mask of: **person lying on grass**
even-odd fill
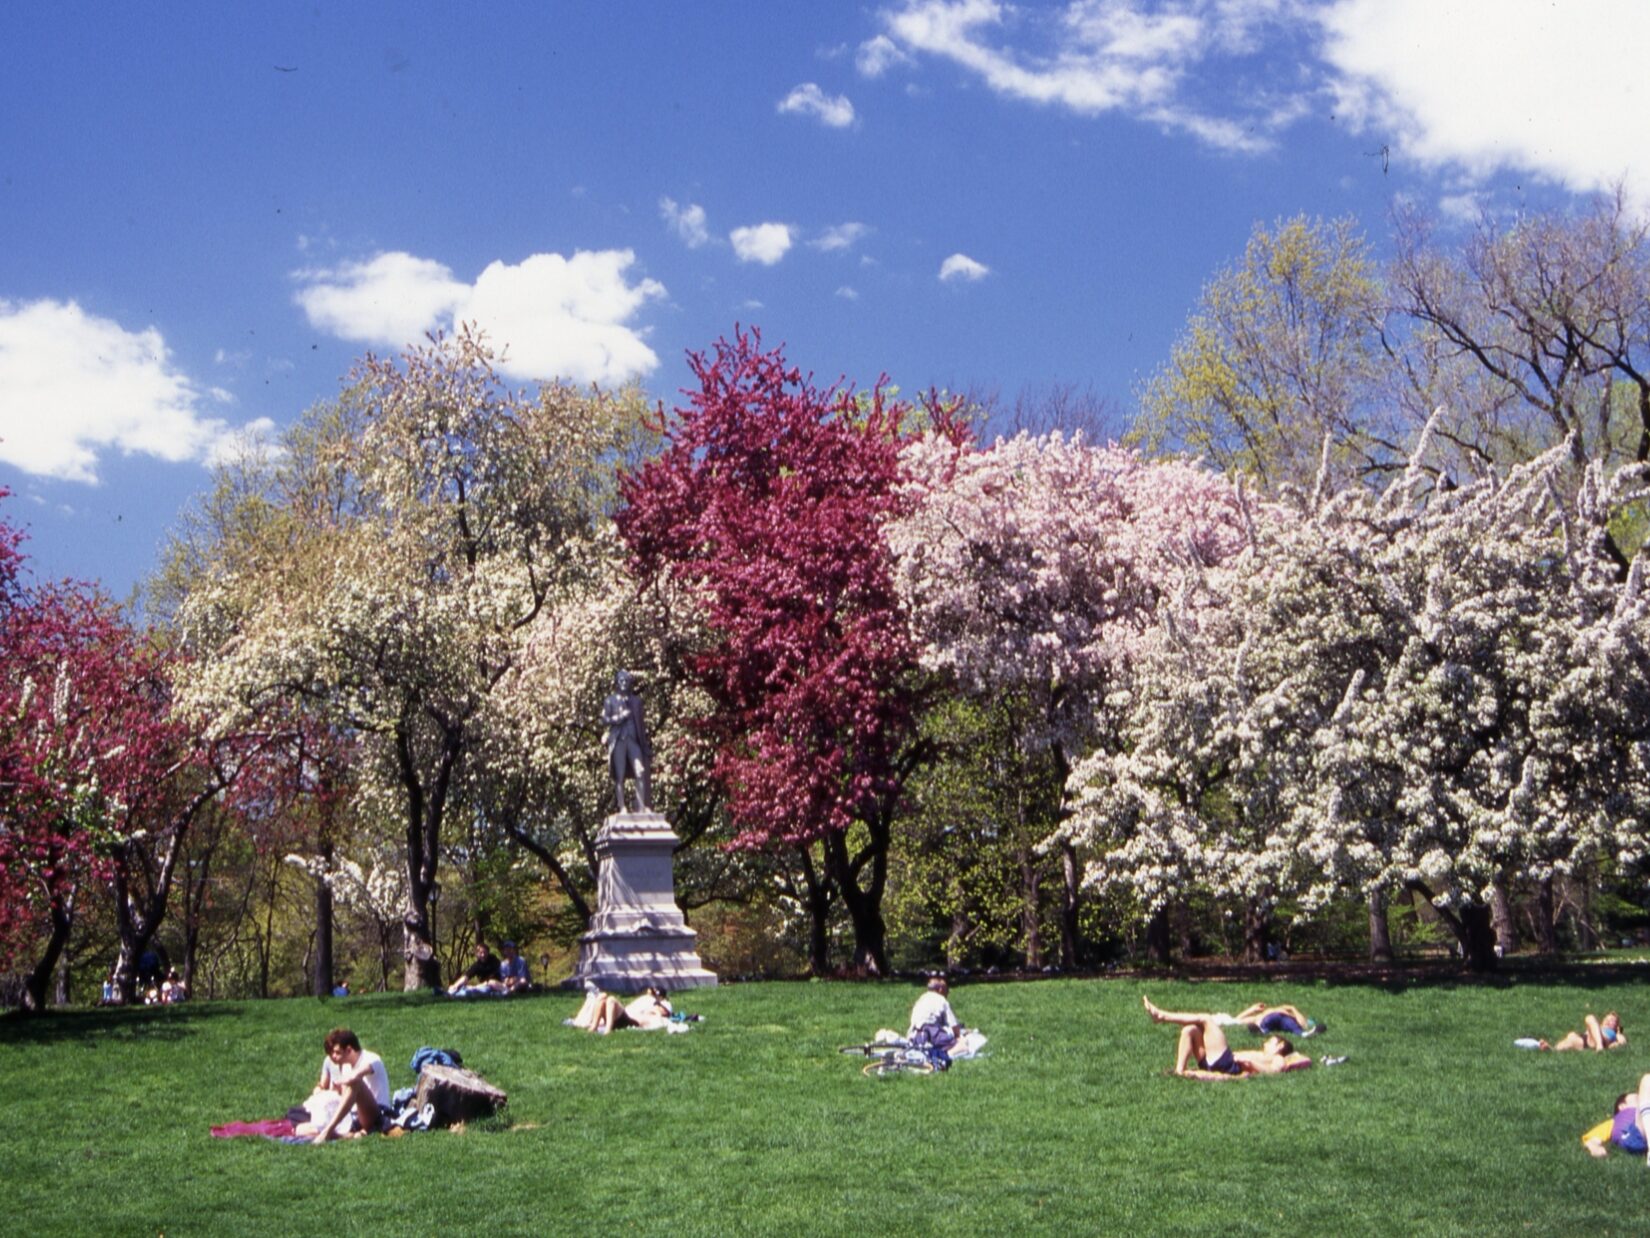
[[[1286,1034],[1312,1036],[1322,1029],[1322,1025],[1308,1018],[1296,1006],[1288,1004],[1272,1005],[1257,1002],[1234,1015],[1215,1015],[1215,1020],[1223,1026],[1242,1026],[1253,1032],[1264,1034]]]
[[[300,1124],[294,1132],[300,1135],[312,1135],[314,1143],[321,1144],[335,1137],[355,1137],[382,1129],[391,1097],[387,1069],[379,1055],[363,1049],[355,1033],[347,1028],[336,1028],[327,1034],[324,1043],[327,1061],[323,1066],[320,1086],[338,1093],[340,1099],[324,1122]]]
[[[1600,1051],[1622,1047],[1627,1043],[1618,1013],[1613,1011],[1606,1014],[1602,1021],[1590,1013],[1586,1014],[1582,1032],[1571,1031],[1556,1043],[1550,1044],[1544,1040],[1539,1041],[1539,1047],[1544,1050],[1563,1051],[1591,1050]]]
[[[1311,1058],[1297,1052],[1286,1038],[1275,1035],[1268,1037],[1260,1050],[1232,1050],[1215,1016],[1207,1013],[1187,1013],[1163,1011],[1143,996],[1144,1007],[1154,1022],[1175,1024],[1181,1027],[1174,1071],[1177,1076],[1208,1081],[1224,1081],[1260,1074],[1278,1074],[1311,1067]]]
[[[1608,1145],[1613,1144],[1628,1153],[1643,1154],[1647,1149],[1647,1142],[1638,1125],[1638,1093],[1626,1092],[1617,1097],[1613,1116],[1603,1121],[1583,1134],[1581,1140],[1588,1153],[1595,1158],[1606,1158]]]
[[[568,1021],[569,1025],[599,1034],[606,1034],[616,1028],[634,1027],[643,1030],[655,1030],[668,1024],[672,1014],[672,1008],[662,988],[650,987],[627,1005],[620,1003],[617,998],[593,988],[587,992],[585,1001],[579,1012]]]

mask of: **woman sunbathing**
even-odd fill
[[[1295,1050],[1292,1044],[1280,1035],[1269,1036],[1260,1050],[1231,1050],[1216,1016],[1208,1013],[1186,1013],[1163,1011],[1143,996],[1144,1007],[1154,1022],[1175,1024],[1181,1027],[1174,1069],[1175,1075],[1207,1081],[1224,1081],[1260,1074],[1278,1074],[1311,1067],[1311,1059]]]
[[[1606,1014],[1602,1021],[1589,1012],[1586,1016],[1582,1032],[1571,1031],[1558,1042],[1551,1044],[1544,1040],[1538,1042],[1542,1050],[1571,1051],[1588,1049],[1598,1051],[1623,1047],[1627,1042],[1618,1014],[1613,1011]]]
[[[594,989],[590,990],[581,1009],[568,1023],[573,1026],[599,1034],[606,1034],[616,1028],[636,1027],[646,1031],[668,1025],[673,1012],[663,989],[650,987],[627,1005],[621,1003],[617,998]]]

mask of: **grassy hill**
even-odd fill
[[[961,1018],[989,1034],[988,1055],[938,1076],[869,1080],[835,1048],[904,1022],[915,985],[757,984],[683,995],[682,1006],[706,1016],[689,1035],[626,1032],[599,1039],[562,1026],[576,995],[460,1003],[423,995],[228,1003],[0,1020],[0,1204],[13,1232],[30,1234],[477,1233],[837,1234],[1152,1233],[1637,1234],[1650,1231],[1650,1170],[1640,1157],[1591,1161],[1577,1140],[1650,1065],[1650,968],[1643,979],[1394,984],[1078,980],[958,985],[951,996]],[[389,1063],[394,1088],[411,1083],[406,1062],[419,1045],[450,1046],[511,1096],[507,1118],[455,1131],[309,1147],[208,1137],[212,1123],[279,1115],[313,1085],[326,1030],[348,1024]],[[1215,1086],[1168,1077],[1175,1030],[1150,1024],[1139,1007],[1143,991],[1170,1008],[1236,1009],[1252,999],[1292,1000],[1329,1026],[1307,1049],[1350,1056],[1342,1067]],[[1512,1048],[1515,1035],[1558,1036],[1590,1010],[1620,1009],[1631,1044],[1608,1054],[1537,1054]]]

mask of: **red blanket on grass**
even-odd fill
[[[245,1136],[255,1136],[273,1139],[281,1139],[293,1136],[295,1132],[294,1123],[283,1117],[246,1122],[233,1122],[211,1127],[211,1135],[216,1138],[229,1138]]]

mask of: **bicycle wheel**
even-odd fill
[[[862,1072],[865,1076],[877,1078],[887,1077],[903,1073],[920,1074],[931,1074],[934,1067],[925,1057],[897,1053],[884,1056],[867,1063]]]

